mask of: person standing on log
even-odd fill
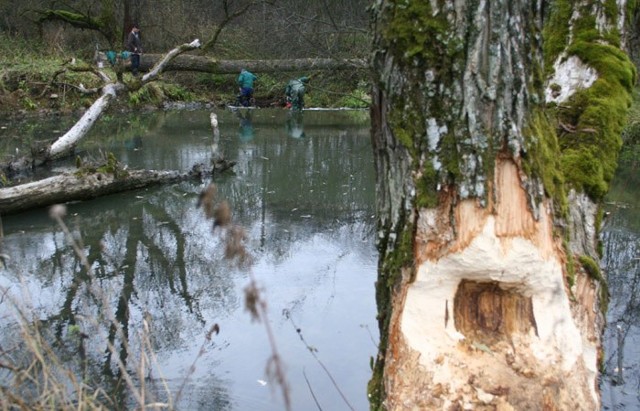
[[[133,24],[132,28],[128,36],[125,49],[130,52],[131,64],[131,70],[133,75],[137,77],[140,63],[140,56],[143,52],[141,39],[140,38],[140,30],[138,24]]]
[[[238,98],[239,102],[242,106],[246,107],[250,106],[253,99],[253,92],[254,90],[253,85],[254,81],[258,79],[254,74],[243,68],[240,73],[237,79],[237,83],[239,87],[240,93]]]

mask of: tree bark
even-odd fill
[[[377,175],[379,273],[376,289],[381,340],[369,391],[373,409],[599,409],[597,378],[607,294],[605,282],[597,263],[598,207],[609,185],[636,71],[619,47],[617,21],[625,21],[623,6],[616,15],[596,1],[514,1],[398,2],[382,0],[373,6],[374,28],[372,135]],[[570,124],[572,133],[555,126],[560,123]]]

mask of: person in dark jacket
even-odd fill
[[[258,79],[254,74],[243,68],[240,73],[236,81],[239,87],[240,93],[239,100],[243,107],[247,107],[251,105],[251,101],[253,97],[253,85],[254,81]]]
[[[128,36],[125,49],[130,52],[131,64],[131,70],[133,75],[137,77],[140,63],[140,56],[143,52],[141,39],[140,38],[140,30],[137,24],[134,24]]]
[[[298,79],[290,80],[285,89],[285,93],[287,105],[287,107],[291,107],[292,111],[302,111],[304,107],[304,97],[307,83],[309,82],[309,78],[305,76]]]

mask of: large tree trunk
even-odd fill
[[[599,409],[597,378],[607,291],[596,261],[597,211],[612,176],[635,75],[633,66],[619,48],[617,21],[624,22],[624,6],[618,15],[597,2],[501,0],[440,2],[381,0],[374,7],[374,83],[372,113],[372,135],[378,179],[379,274],[376,286],[381,341],[369,392],[373,409]]]

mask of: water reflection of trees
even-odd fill
[[[143,343],[138,339],[145,320],[151,324],[151,343],[156,352],[180,350],[192,342],[192,336],[215,320],[210,315],[225,317],[241,304],[233,282],[239,274],[224,262],[219,241],[194,205],[203,183],[186,182],[174,186],[71,205],[68,222],[92,265],[93,277],[82,267],[60,230],[49,221],[33,219],[34,225],[25,235],[19,232],[24,221],[6,224],[5,252],[12,256],[13,266],[7,277],[19,273],[26,277],[28,290],[38,298],[40,317],[57,345],[88,382],[105,381],[112,392],[119,394],[120,408],[127,408],[128,401],[118,361],[133,371],[139,362]],[[218,178],[219,195],[231,201],[235,221],[246,227],[253,242],[250,246],[259,254],[279,259],[298,243],[313,237],[317,233],[335,229],[332,240],[350,247],[355,238],[373,238],[373,170],[368,132],[361,127],[336,127],[323,130],[313,123],[306,128],[307,137],[297,140],[289,138],[281,124],[274,126],[253,120],[259,131],[254,139],[225,149],[230,157],[237,156],[238,164],[234,175]],[[215,403],[226,404],[230,401],[223,381],[211,373],[211,386],[205,390]],[[163,138],[174,117],[168,116],[163,122],[158,138]],[[329,267],[308,280],[319,281],[332,273]],[[145,145],[146,156],[156,157],[156,148]],[[146,379],[149,384],[158,379],[152,371]],[[155,391],[159,401],[165,395],[160,387]],[[204,136],[211,134],[208,128],[200,127]],[[93,318],[101,319],[98,323],[89,322]],[[81,336],[71,330],[81,329]],[[196,124],[201,121],[193,114]],[[180,383],[174,379],[172,387]]]
[[[93,279],[81,265],[62,235],[40,232],[43,253],[28,270],[38,277],[39,284],[32,284],[34,289],[59,288],[60,301],[43,301],[41,324],[52,331],[57,345],[83,374],[87,381],[105,381],[122,401],[121,408],[126,408],[122,370],[118,362],[135,370],[139,353],[131,360],[130,356],[141,348],[132,335],[140,331],[143,316],[151,316],[154,350],[176,349],[186,343],[183,338],[185,328],[200,329],[206,321],[202,314],[199,297],[204,294],[218,297],[205,300],[208,307],[225,312],[238,304],[231,277],[224,273],[229,270],[220,259],[209,258],[205,247],[208,243],[181,228],[186,226],[182,220],[183,214],[171,214],[175,197],[168,197],[146,202],[132,202],[119,211],[115,209],[75,218],[73,234],[82,242],[82,247],[92,265]],[[12,255],[18,255],[20,240],[13,242],[13,236],[7,236],[4,249]],[[82,329],[83,338],[79,341],[68,330]],[[100,319],[96,324],[88,319]],[[113,346],[116,350],[110,350],[107,345]]]
[[[615,208],[606,222],[606,227],[603,233],[603,256],[602,261],[608,276],[608,282],[611,298],[607,315],[607,327],[605,333],[605,377],[603,383],[603,403],[605,407],[613,408],[636,409],[640,406],[638,391],[640,384],[640,348],[637,343],[640,331],[640,234],[633,222],[638,210],[621,208]],[[618,367],[622,363],[622,370]]]

